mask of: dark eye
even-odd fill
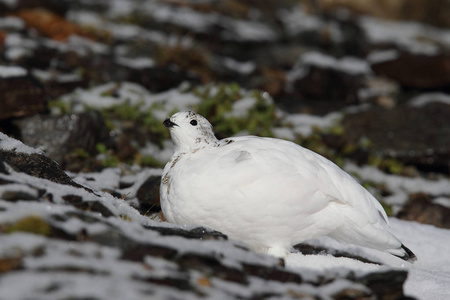
[[[198,120],[191,120],[190,123],[192,126],[196,126],[198,124],[197,121]]]

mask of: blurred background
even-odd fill
[[[360,175],[365,165],[387,175],[428,180],[448,180],[450,164],[450,0],[335,0],[300,1],[288,0],[245,1],[225,0],[101,0],[93,1],[73,0],[0,0],[0,131],[40,149],[70,172],[92,172],[123,164],[161,168],[173,153],[168,133],[161,122],[177,110],[194,109],[212,121],[219,138],[233,135],[252,134],[289,139],[322,154],[353,173],[384,201],[389,214],[450,228],[450,202],[447,189],[410,190],[400,195],[384,182]],[[405,210],[407,200],[411,207]]]

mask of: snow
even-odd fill
[[[241,99],[232,103],[232,110],[231,112],[226,114],[226,117],[245,117],[248,113],[251,108],[253,108],[257,101],[255,98],[251,97],[245,97]]]
[[[408,221],[404,221],[394,218],[390,218],[390,223],[395,235],[417,255],[418,259],[413,265],[396,258],[377,251],[340,244],[330,239],[323,239],[320,244],[332,248],[339,248],[358,255],[365,254],[366,257],[375,257],[385,265],[378,265],[357,261],[347,258],[338,258],[327,255],[305,255],[298,253],[291,253],[286,260],[287,267],[294,270],[312,270],[318,272],[338,272],[344,270],[352,270],[358,273],[365,273],[386,270],[392,268],[396,269],[409,270],[408,278],[404,287],[405,294],[419,299],[442,300],[446,299],[450,294],[450,230],[437,228],[431,225],[426,225]]]
[[[373,64],[382,62],[389,61],[396,59],[399,57],[399,50],[390,49],[388,50],[379,50],[370,52],[367,57],[368,61]]]
[[[24,68],[16,66],[4,66],[0,65],[0,78],[1,78],[21,77],[27,75],[27,70],[24,69]]]
[[[19,18],[15,17],[0,17],[0,28],[6,29],[4,28],[12,29],[21,30],[24,28],[25,24],[23,20]]]
[[[447,178],[441,178],[434,180],[427,179],[419,177],[415,178],[411,178],[395,175],[386,174],[374,167],[368,166],[360,167],[351,162],[346,162],[343,169],[351,174],[356,173],[361,180],[369,181],[374,183],[385,184],[391,195],[383,197],[382,201],[393,206],[394,213],[398,211],[401,207],[408,199],[408,194],[423,192],[433,196],[450,195],[450,180]]]
[[[450,208],[450,198],[448,197],[438,197],[433,199],[433,203],[441,205],[445,207]]]
[[[318,116],[306,114],[290,114],[285,117],[284,123],[292,126],[294,133],[299,134],[305,137],[310,135],[314,132],[314,128],[323,129],[328,128],[337,123],[337,121],[342,117],[342,113],[334,112],[328,114],[324,116]]]
[[[229,69],[239,73],[243,75],[248,75],[255,71],[256,67],[255,63],[251,61],[241,62],[234,59],[230,57],[224,57],[222,60],[223,65]]]
[[[0,133],[0,150],[9,151],[14,151],[18,153],[31,154],[44,154],[41,150],[30,147],[24,144],[20,141],[10,137],[1,132]]]
[[[150,2],[146,2],[141,9],[151,17],[158,21],[172,24],[187,28],[196,32],[206,32],[213,26],[217,23],[219,19],[219,15],[215,13],[201,13],[187,7],[175,7],[167,5],[163,5],[160,3]]]
[[[430,103],[437,102],[443,103],[449,105],[450,105],[450,95],[448,94],[443,93],[439,93],[435,92],[437,93],[425,93],[415,97],[409,100],[409,105],[416,107],[422,107]]]
[[[200,99],[192,93],[184,93],[182,89],[186,88],[182,84],[177,88],[172,89],[156,94],[150,92],[142,86],[138,84],[130,82],[111,82],[88,89],[78,89],[72,93],[61,96],[60,100],[67,103],[71,104],[74,111],[79,112],[85,111],[86,107],[103,109],[112,107],[127,103],[132,106],[139,107],[140,111],[150,110],[154,117],[162,122],[169,114],[175,110],[187,110],[200,103]]]
[[[284,9],[279,11],[278,14],[287,32],[291,35],[296,35],[303,32],[308,31],[319,31],[324,23],[318,16],[306,14],[303,10],[297,6],[293,9],[289,10]]]
[[[349,56],[338,59],[320,52],[316,52],[312,51],[304,54],[300,57],[300,61],[296,64],[305,65],[309,65],[318,66],[324,68],[328,68],[337,70],[354,75],[366,74],[370,74],[371,70],[369,64],[364,60],[354,57]]]
[[[440,49],[435,40],[447,46],[450,44],[450,32],[444,29],[440,29],[414,22],[409,22],[389,21],[377,19],[370,17],[360,17],[360,23],[365,32],[372,43],[393,43],[397,45],[401,48],[410,52],[419,54],[432,55],[438,53]]]
[[[167,139],[163,141],[163,149],[162,149],[157,145],[149,142],[142,148],[141,149],[141,154],[145,156],[150,155],[157,160],[161,162],[165,162],[169,161],[172,156],[174,148],[173,143],[168,139]]]
[[[137,57],[133,58],[121,57],[116,57],[116,62],[121,65],[136,69],[141,69],[154,67],[157,63],[152,59],[148,57]]]
[[[350,75],[368,75],[372,74],[369,62],[365,60],[354,57],[348,56],[340,58],[336,58],[317,51],[311,51],[301,55],[294,66],[286,75],[288,84],[288,89],[297,80],[302,78],[309,73],[309,66],[316,66],[320,68],[330,69],[346,73]]]
[[[59,82],[72,82],[81,81],[82,79],[81,75],[76,73],[62,73],[55,71],[53,72],[45,70],[36,69],[32,69],[31,73],[34,76],[38,79],[42,81],[49,81],[53,80]]]
[[[273,29],[262,23],[254,21],[238,20],[234,20],[228,19],[222,24],[227,30],[222,33],[222,35],[225,40],[240,41],[250,41],[248,42],[257,41],[266,41],[272,42],[277,39],[277,34]]]

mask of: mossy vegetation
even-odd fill
[[[26,232],[46,236],[50,236],[51,232],[51,228],[49,224],[45,220],[38,216],[32,215],[20,219],[14,223],[6,227],[6,233],[22,232]]]
[[[231,136],[241,132],[247,132],[252,135],[273,136],[272,131],[275,121],[275,106],[272,101],[265,92],[257,90],[249,91],[244,90],[236,83],[211,85],[195,88],[194,92],[202,101],[196,108],[197,112],[205,117],[215,126],[214,129],[219,136]],[[247,108],[247,111],[243,113],[237,113],[233,112],[233,105],[245,98],[253,99],[253,105]]]

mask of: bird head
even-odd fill
[[[202,116],[191,111],[182,111],[184,112],[179,112],[166,119],[163,123],[169,130],[173,141],[176,147],[175,152],[184,152],[196,150],[210,145],[214,145],[217,141],[217,139],[214,135],[212,126],[207,119]]]

